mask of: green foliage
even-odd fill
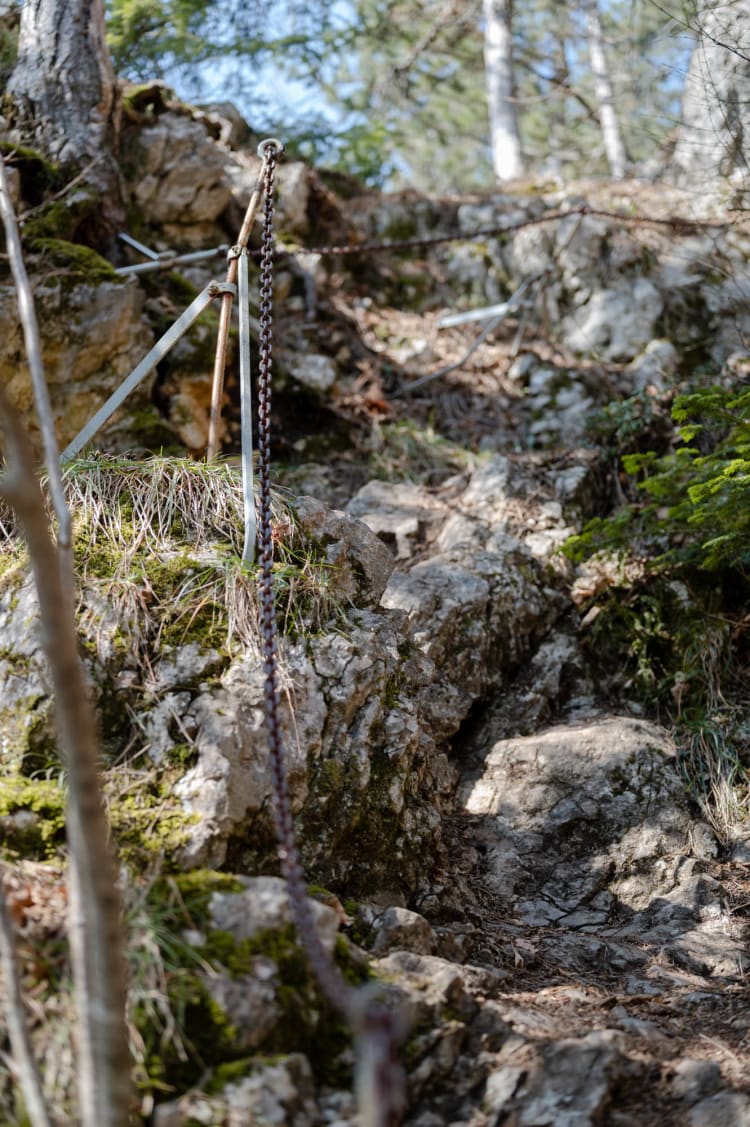
[[[436,0],[357,0],[345,5],[323,0],[275,5],[268,0],[108,0],[108,40],[118,71],[137,81],[166,79],[186,95],[207,94],[206,64],[211,63],[210,97],[232,97],[251,114],[254,128],[280,134],[300,156],[360,176],[369,183],[444,192],[488,189],[493,185],[486,103],[482,19],[478,2],[446,5]],[[584,19],[575,7],[544,0],[528,0],[514,6],[513,25],[518,112],[523,143],[532,170],[553,169],[567,175],[606,173],[596,95],[590,69]],[[691,39],[660,6],[615,0],[601,9],[617,106],[630,155],[635,161],[655,156],[678,115],[680,88],[673,76],[686,66]],[[220,63],[224,94],[216,91],[216,63]]]
[[[631,401],[611,407],[605,425],[638,496],[609,516],[593,520],[565,546],[568,555],[579,560],[599,552],[618,555],[624,564],[621,581],[596,600],[583,621],[587,623],[586,643],[608,695],[643,701],[652,712],[674,723],[681,771],[688,791],[721,837],[727,838],[750,807],[750,743],[747,726],[747,629],[744,613],[748,598],[747,566],[750,558],[750,390],[710,386],[679,396],[672,409],[679,445],[666,453],[644,450],[637,422],[643,422],[644,405]],[[625,574],[637,559],[637,577],[628,581]]]
[[[579,560],[597,551],[636,552],[646,558],[652,568],[672,568],[690,565],[707,571],[722,568],[747,568],[750,556],[750,387],[737,391],[715,386],[678,397],[672,411],[681,444],[675,451],[661,456],[653,452],[625,454],[622,460],[628,474],[639,477],[638,488],[642,498],[607,517],[591,520],[580,535],[569,540],[565,550],[570,557]]]

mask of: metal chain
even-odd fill
[[[625,214],[621,212],[595,208],[585,204],[574,208],[553,211],[537,217],[523,219],[511,224],[499,225],[476,229],[471,232],[397,240],[372,241],[334,245],[324,245],[294,250],[279,246],[274,249],[275,257],[294,257],[301,255],[341,256],[384,251],[394,251],[425,248],[459,242],[499,236],[529,227],[560,221],[574,216],[578,217],[589,216],[609,219],[631,225],[645,225],[670,228],[685,233],[701,230],[725,228],[732,225],[729,221],[695,220],[683,217],[666,218]],[[261,257],[263,249],[256,249],[249,252],[253,257]]]
[[[264,677],[264,703],[274,795],[274,811],[280,861],[287,885],[291,915],[300,943],[326,999],[349,1021],[360,1049],[357,1082],[361,1100],[362,1127],[388,1127],[397,1122],[403,1107],[403,1079],[394,1048],[405,1033],[402,1015],[385,1008],[373,998],[368,999],[346,983],[339,969],[320,941],[309,901],[297,847],[279,713],[278,663],[273,572],[273,541],[270,480],[271,448],[271,390],[273,335],[272,325],[274,181],[277,161],[283,149],[271,142],[265,152],[267,160],[263,184],[264,210],[259,293],[259,375],[258,379],[259,459],[259,591]]]

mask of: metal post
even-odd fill
[[[238,271],[238,298],[241,410],[241,456],[244,516],[244,541],[242,557],[243,563],[248,566],[254,562],[256,537],[256,519],[253,478],[252,397],[251,372],[251,351],[248,264],[247,249],[239,248]]]

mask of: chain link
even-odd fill
[[[274,795],[274,810],[280,860],[288,890],[290,910],[300,943],[326,999],[348,1020],[360,1049],[357,1077],[363,1127],[389,1127],[398,1122],[403,1108],[403,1077],[396,1055],[396,1046],[406,1032],[403,1014],[389,1009],[373,998],[366,998],[348,984],[320,941],[307,892],[297,847],[279,714],[278,666],[273,569],[273,540],[270,479],[271,451],[271,391],[273,340],[272,309],[274,248],[273,233],[275,169],[281,148],[266,146],[267,165],[264,180],[264,210],[259,293],[259,375],[258,379],[259,459],[259,590],[264,676],[264,703]]]
[[[460,242],[500,236],[526,228],[559,221],[572,217],[588,216],[614,220],[628,225],[665,227],[685,234],[700,230],[723,229],[733,224],[727,221],[696,220],[684,217],[665,218],[640,215],[629,215],[621,212],[596,208],[584,204],[577,207],[550,212],[538,217],[528,218],[509,224],[491,226],[464,233],[396,240],[370,241],[295,249],[276,247],[273,252],[276,257],[295,257],[301,255],[317,255],[335,257],[366,253],[422,249]],[[263,248],[250,251],[254,257],[262,257]]]
[[[306,891],[297,848],[279,714],[278,668],[273,571],[273,543],[270,478],[271,448],[271,395],[273,334],[272,319],[274,186],[278,150],[268,147],[264,186],[264,214],[259,296],[259,374],[258,381],[259,459],[258,472],[260,500],[259,539],[260,584],[259,591],[264,668],[264,701],[275,802],[274,808],[280,860],[288,887],[291,912],[298,934],[315,974],[330,1002],[345,1015],[348,1011],[347,987],[336,966],[327,957],[318,937]]]

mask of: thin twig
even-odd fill
[[[61,554],[49,535],[45,504],[33,464],[33,452],[18,415],[0,387],[0,420],[5,440],[6,468],[0,479],[0,498],[13,507],[28,547],[40,610],[42,640],[52,679],[58,730],[69,781],[66,825],[70,860],[69,872],[70,906],[68,924],[78,1019],[78,1078],[79,1111],[82,1127],[127,1127],[130,1120],[130,1060],[125,1019],[126,988],[121,899],[100,784],[95,718],[80,659],[73,607],[72,573],[60,565]]]
[[[5,982],[6,1004],[6,1017],[15,1066],[27,1115],[33,1127],[51,1127],[51,1119],[44,1099],[40,1075],[34,1058],[25,1015],[25,1010],[19,977],[16,949],[15,930],[6,900],[2,868],[0,868],[0,964]]]
[[[25,265],[18,228],[10,192],[4,158],[0,160],[0,215],[5,229],[8,258],[16,287],[19,313],[24,335],[25,346],[42,440],[51,496],[58,524],[57,536],[60,547],[68,554],[71,547],[71,520],[64,495],[59,457],[59,451],[49,394],[44,375],[39,331],[32,292]]]

